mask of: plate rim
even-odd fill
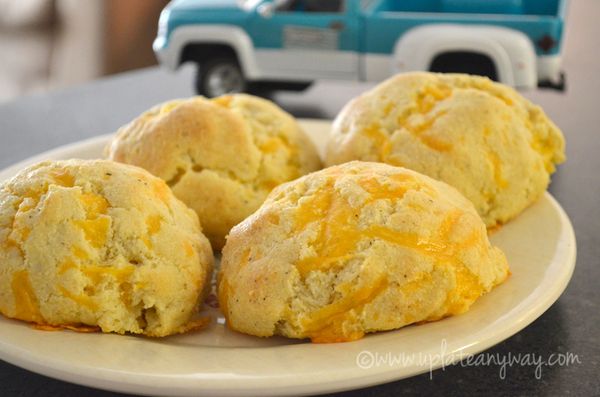
[[[0,359],[24,369],[56,379],[94,388],[129,393],[152,395],[221,395],[251,395],[259,392],[263,395],[281,395],[288,394],[301,395],[342,391],[372,386],[418,375],[431,370],[428,366],[401,376],[399,368],[391,366],[376,366],[373,371],[363,371],[359,377],[356,372],[357,367],[352,368],[354,375],[341,384],[340,380],[308,383],[270,385],[269,389],[264,389],[268,377],[247,379],[244,387],[241,382],[233,384],[221,381],[220,387],[215,381],[210,383],[211,388],[193,389],[181,387],[169,382],[175,379],[174,375],[165,376],[161,385],[148,381],[158,379],[158,374],[124,373],[119,370],[78,365],[54,359],[48,362],[47,357],[5,342],[0,339]],[[577,251],[575,235],[571,221],[562,207],[552,195],[546,191],[544,195],[558,215],[561,227],[559,241],[563,242],[563,255],[565,259],[560,273],[550,288],[551,292],[544,295],[544,300],[531,307],[516,320],[506,326],[501,332],[497,332],[491,337],[473,343],[456,351],[449,350],[448,354],[476,354],[486,350],[516,334],[537,319],[557,301],[568,285],[575,268]],[[114,134],[106,134],[66,144],[30,157],[0,170],[0,176],[9,173],[13,174],[28,165],[46,159],[64,155],[63,153],[106,142]],[[299,119],[300,123],[307,122],[331,125],[331,120],[307,119]],[[435,369],[442,367],[442,363],[431,367]],[[293,374],[289,374],[286,378],[296,379]],[[548,281],[544,278],[538,287]]]

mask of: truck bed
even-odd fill
[[[383,0],[378,2],[375,9],[376,12],[388,11],[391,12],[411,12],[444,13],[485,14],[520,15],[557,16],[559,12],[559,0],[454,0]]]
[[[480,1],[466,0],[374,0],[363,9],[366,34],[365,45],[365,53],[386,54],[391,53],[398,37],[413,28],[429,24],[444,24],[451,23],[481,25],[494,25],[513,29],[522,32],[528,36],[534,44],[538,55],[550,55],[559,53],[564,17],[564,1],[558,0],[485,0]],[[549,39],[556,43],[550,48],[537,44]]]

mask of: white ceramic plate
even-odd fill
[[[555,302],[568,284],[575,265],[576,248],[574,233],[569,220],[560,206],[548,193],[542,199],[491,237],[493,243],[505,250],[513,275],[504,283],[476,302],[466,314],[423,325],[406,327],[400,330],[370,335],[358,341],[339,344],[313,344],[278,338],[263,339],[231,332],[223,326],[223,319],[214,311],[218,320],[207,331],[161,339],[105,334],[84,334],[67,331],[51,332],[35,330],[26,324],[0,317],[0,358],[23,368],[66,381],[109,390],[142,394],[179,396],[272,395],[297,395],[340,391],[388,382],[422,373],[456,360],[462,355],[478,353],[511,336],[531,323]],[[10,177],[26,165],[45,159],[98,158],[109,136],[101,136],[44,153],[0,172],[0,180]],[[304,119],[301,123],[322,149],[331,123]]]

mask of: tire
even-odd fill
[[[271,100],[275,92],[280,91],[300,92],[309,88],[314,83],[310,82],[298,82],[276,81],[269,81],[262,80],[256,81],[248,82],[247,88],[247,92],[257,96],[263,97]]]
[[[232,58],[220,58],[211,60],[199,65],[196,80],[196,89],[197,93],[205,96],[211,98],[223,95],[237,93],[246,92],[248,85],[241,69],[237,61]]]
[[[301,82],[279,81],[263,81],[256,82],[258,86],[264,89],[270,90],[274,90],[293,91],[300,92],[305,90],[309,88],[314,82]]]

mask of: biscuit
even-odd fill
[[[197,324],[193,317],[197,312],[199,301],[210,282],[213,259],[210,243],[202,234],[196,214],[175,197],[164,182],[140,168],[103,160],[72,160],[40,163],[26,169],[0,186],[0,312],[8,317],[47,326],[66,327],[97,326],[104,332],[144,334],[150,336],[163,336],[188,330]]]
[[[313,173],[275,188],[260,209],[232,230],[224,248],[218,280],[218,298],[229,327],[240,332],[263,337],[281,335],[292,338],[309,338],[314,342],[337,342],[355,340],[368,333],[399,328],[409,324],[435,320],[465,312],[481,296],[503,281],[508,276],[508,266],[503,252],[489,243],[486,228],[470,202],[449,185],[410,170],[385,164],[354,161]]]
[[[481,77],[458,74],[419,73],[398,74],[350,102],[337,117],[326,151],[326,165],[332,165],[354,160],[379,161],[412,169],[454,186],[472,202],[488,227],[504,223],[517,215],[541,196],[547,187],[556,164],[565,161],[564,140],[561,132],[541,109],[510,88]]]
[[[139,166],[164,179],[173,190],[174,194],[197,213],[204,231],[215,249],[222,249],[228,231],[259,207],[273,187],[321,168],[320,159],[313,144],[301,129],[294,118],[269,101],[248,95],[238,94],[209,100],[201,97],[172,101],[155,107],[120,129],[105,151],[110,159]]]

